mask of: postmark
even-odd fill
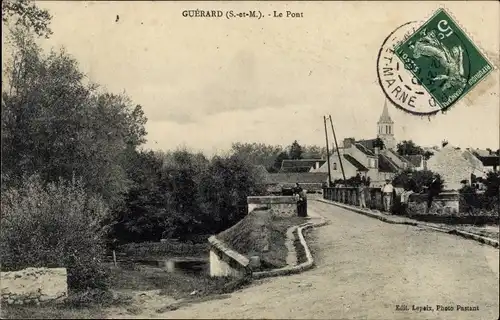
[[[445,111],[471,91],[474,87],[494,70],[494,66],[490,63],[486,57],[446,11],[441,8],[411,36],[397,45],[395,49],[395,54],[422,86],[434,99],[441,111]]]
[[[425,21],[410,21],[398,27],[386,37],[379,51],[377,61],[377,70],[378,80],[381,87],[388,100],[398,108],[412,114],[419,115],[431,115],[440,111],[440,107],[435,101],[431,94],[423,87],[417,77],[412,74],[395,54],[394,50],[399,44],[407,39],[418,30]]]

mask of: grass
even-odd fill
[[[50,305],[44,306],[9,306],[2,306],[2,318],[7,319],[100,319],[104,318],[103,314],[101,309],[96,307],[92,308],[79,309],[68,305],[54,306]]]
[[[104,318],[106,308],[113,306],[119,307],[132,314],[140,312],[140,308],[131,304],[131,292],[138,291],[160,290],[159,294],[180,300],[170,306],[166,306],[164,311],[173,310],[193,303],[225,297],[224,295],[244,287],[250,283],[250,279],[212,278],[207,275],[199,275],[179,273],[170,273],[158,268],[133,264],[124,263],[110,269],[110,289],[121,294],[113,296],[111,292],[82,298],[81,294],[71,293],[66,302],[59,305],[50,304],[41,306],[27,305],[12,305],[2,306],[2,318],[11,319],[100,319]]]
[[[251,212],[248,216],[232,227],[217,235],[218,239],[224,242],[231,248],[239,253],[249,257],[253,255],[258,255],[261,259],[261,267],[258,271],[270,269],[279,268],[286,266],[286,259],[288,254],[288,250],[285,243],[286,239],[286,232],[290,227],[304,223],[308,220],[303,217],[282,217],[272,216],[269,210],[262,209],[258,209]]]
[[[298,234],[298,230],[295,230],[293,234],[295,239],[294,243],[295,251],[296,249],[297,263],[300,264],[306,262],[307,262],[307,256],[304,248],[300,241]]]
[[[196,244],[177,242],[173,241],[165,242],[154,242],[132,243],[122,245],[117,248],[117,253],[129,257],[145,257],[186,256],[195,257],[207,255],[209,251],[208,236],[206,242]]]
[[[132,314],[141,311],[136,306],[132,306],[131,302],[134,291],[160,290],[160,294],[182,300],[178,303],[174,304],[173,308],[178,308],[190,303],[214,298],[222,294],[226,294],[243,287],[249,283],[248,279],[211,278],[207,275],[174,272],[170,273],[158,268],[131,263],[135,260],[161,256],[186,256],[195,257],[208,256],[208,244],[158,243],[139,243],[120,247],[123,253],[129,253],[124,258],[125,262],[119,262],[118,267],[114,267],[112,263],[108,263],[109,267],[109,285],[110,291],[106,292],[93,291],[85,294],[70,292],[65,302],[60,304],[48,304],[39,306],[33,305],[2,305],[1,317],[8,319],[101,319],[105,317],[107,307],[118,307]],[[123,258],[120,254],[119,258]]]
[[[239,282],[229,278],[213,278],[208,275],[195,275],[178,272],[166,272],[159,268],[152,267],[134,264],[128,264],[121,267],[112,269],[111,278],[111,287],[115,290],[120,290],[125,291],[132,290],[143,291],[160,289],[160,295],[167,295],[176,299],[183,299],[191,297],[193,292],[196,292],[196,297],[214,294],[228,293],[238,288],[238,284],[242,284],[244,281]]]
[[[91,291],[84,293],[80,293],[70,292],[66,301],[58,304],[47,304],[38,306],[34,305],[2,305],[2,318],[9,319],[100,319],[104,318],[104,309],[107,307],[126,304],[129,300],[125,297],[114,297],[110,292],[98,291]]]

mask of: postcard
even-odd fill
[[[1,318],[25,318],[256,319],[499,319],[500,87],[500,9],[497,1],[60,1],[2,0],[2,83]]]

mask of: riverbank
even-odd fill
[[[117,266],[111,261],[107,262],[109,281],[109,292],[95,291],[82,294],[70,292],[66,302],[56,305],[12,305],[2,306],[1,314],[4,319],[97,319],[136,316],[141,314],[143,310],[168,309],[174,310],[183,305],[199,302],[208,299],[215,299],[240,288],[248,284],[245,279],[237,280],[226,278],[211,278],[208,274],[208,245],[201,246],[182,244],[175,246],[164,244],[145,243],[129,245],[128,255],[119,254]],[[206,266],[198,268],[176,268],[168,270],[159,262],[171,260],[161,254],[178,257],[188,252],[201,262],[205,261]],[[182,251],[177,250],[182,247]]]
[[[251,212],[242,220],[232,227],[222,232],[215,237],[223,242],[231,249],[249,258],[253,256],[259,256],[260,260],[260,268],[254,268],[254,271],[259,271],[270,270],[280,268],[287,266],[288,248],[286,244],[287,236],[287,231],[290,227],[302,224],[308,221],[307,218],[295,216],[291,217],[287,217],[273,216],[269,210],[259,209]]]

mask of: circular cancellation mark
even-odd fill
[[[379,83],[388,99],[398,108],[415,115],[432,115],[437,113],[446,109],[441,107],[427,89],[422,85],[421,81],[433,81],[426,77],[420,77],[420,80],[411,73],[397,56],[394,52],[394,48],[401,42],[409,38],[424,22],[410,21],[400,26],[390,34],[384,41],[379,51],[377,61],[377,72]],[[460,98],[460,94],[452,99],[454,100],[448,107]]]
[[[377,57],[377,72],[379,83],[388,99],[397,107],[409,113],[417,115],[433,115],[440,111],[444,111],[450,107],[461,98],[464,91],[463,87],[453,93],[447,92],[445,82],[438,84],[435,81],[435,73],[433,76],[430,71],[426,76],[419,73],[419,78],[415,77],[395,54],[394,49],[399,43],[409,38],[422,24],[416,21],[411,21],[402,25],[392,32],[384,41]],[[470,75],[470,61],[466,46],[461,45],[465,50],[465,56],[464,75],[467,83]],[[447,101],[447,105],[443,107],[436,102],[435,98],[437,94],[439,90],[439,101]],[[440,68],[440,63],[434,59],[430,64],[436,68]],[[429,92],[422,84],[422,82],[427,83],[428,86],[432,87]],[[455,40],[462,42],[455,34]]]

